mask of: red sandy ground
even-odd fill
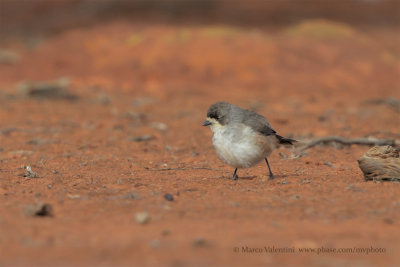
[[[308,266],[395,266],[400,260],[400,214],[400,183],[365,182],[356,160],[369,149],[364,146],[341,147],[323,146],[310,149],[300,158],[291,158],[292,148],[280,148],[269,159],[277,179],[268,181],[266,164],[239,171],[239,181],[230,180],[234,168],[221,164],[213,151],[210,130],[202,126],[208,106],[220,99],[256,110],[267,117],[279,134],[304,141],[323,136],[398,138],[400,115],[389,106],[372,104],[367,101],[391,97],[400,98],[400,29],[355,29],[347,25],[315,22],[311,26],[268,30],[214,26],[185,26],[142,25],[126,22],[70,30],[51,37],[31,38],[10,38],[2,41],[2,48],[18,53],[21,59],[14,64],[0,63],[0,266],[130,265],[187,266],[301,265]],[[52,81],[64,76],[71,80],[69,92],[78,96],[77,101],[25,98],[15,88],[20,81]],[[300,253],[299,248],[372,248],[384,248],[385,253]],[[29,217],[25,211],[27,206],[38,202],[49,203],[53,208],[53,217]],[[242,252],[245,248],[294,247],[295,253]],[[135,213],[146,211],[152,219],[145,225],[136,222]],[[40,177],[31,179],[22,177],[24,165],[29,165]],[[152,140],[135,142],[130,138],[152,134]],[[174,201],[164,199],[165,192],[173,195]],[[164,129],[155,123],[164,123],[168,128]]]

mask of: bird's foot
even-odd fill
[[[238,178],[239,178],[237,174],[235,173],[232,178],[232,180],[238,180]]]

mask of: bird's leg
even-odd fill
[[[274,176],[272,172],[268,161],[266,157],[265,160],[267,164],[269,171],[269,180],[273,180],[274,178]]]
[[[239,179],[238,178],[238,175],[236,174],[237,172],[237,168],[235,168],[235,171],[234,171],[232,179],[235,180]]]

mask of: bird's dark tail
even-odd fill
[[[297,142],[297,140],[292,139],[288,138],[285,138],[279,135],[276,135],[277,138],[279,142],[279,144],[283,144],[284,145],[286,144],[293,145],[294,142]]]

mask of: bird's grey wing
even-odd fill
[[[246,114],[242,123],[253,128],[255,131],[259,132],[264,135],[267,136],[276,134],[276,132],[272,127],[268,121],[262,116],[252,111],[250,111],[246,110]]]

